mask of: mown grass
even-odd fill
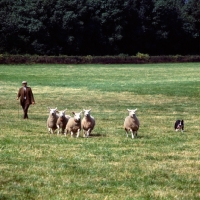
[[[199,122],[200,92],[200,63],[180,63],[178,64],[105,65],[0,65],[0,94],[1,98],[0,105],[0,125],[1,129],[0,140],[0,199],[116,199],[200,199],[200,158],[199,154],[200,138]],[[92,114],[96,119],[96,126],[90,138],[73,138],[48,134],[46,124],[48,113],[47,107],[57,107],[61,109],[67,108],[67,115],[74,111],[92,108]],[[29,120],[25,121],[22,118],[22,112],[18,102],[15,97],[22,80],[27,80],[34,93],[36,104],[29,109]],[[123,121],[127,114],[127,108],[138,108],[137,116],[140,120],[141,124],[137,139],[126,138],[123,128]],[[185,133],[175,132],[173,128],[174,123],[177,118],[183,118],[185,122]]]

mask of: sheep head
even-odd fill
[[[62,111],[59,111],[59,117],[65,117],[65,114],[67,109],[66,109]]]
[[[49,111],[50,111],[50,115],[56,115],[57,110],[57,106],[56,108],[52,108],[48,107]]]
[[[85,118],[86,117],[89,117],[90,115],[90,113],[91,109],[87,110],[83,109],[84,113]]]
[[[81,115],[82,111],[79,113],[72,112],[72,113],[74,116],[74,120],[76,121],[80,121],[81,117]]]
[[[137,108],[132,110],[131,109],[127,109],[129,113],[130,118],[131,117],[134,117],[136,114]]]

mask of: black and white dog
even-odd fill
[[[181,130],[182,133],[184,130],[184,120],[176,120],[175,125],[174,123],[174,127],[175,131]]]

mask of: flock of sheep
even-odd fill
[[[87,110],[83,109],[84,110],[78,113],[72,112],[73,116],[72,118],[70,115],[66,115],[66,110],[60,111],[57,110],[57,108],[48,108],[49,110],[49,115],[47,121],[47,127],[50,134],[53,134],[56,130],[57,128],[57,134],[60,134],[60,132],[66,136],[69,132],[70,133],[72,138],[76,133],[76,137],[79,137],[82,128],[83,132],[83,137],[89,137],[91,133],[95,126],[95,118],[90,114],[91,110],[91,109]],[[136,115],[137,108],[133,110],[127,109],[129,113],[129,114],[125,119],[124,124],[124,128],[127,136],[128,138],[128,132],[130,131],[133,139],[136,135],[137,137],[137,132],[139,128],[139,121]],[[82,112],[84,113],[84,116],[81,121],[81,116]]]

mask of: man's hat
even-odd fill
[[[27,81],[22,81],[22,84],[27,84]]]

